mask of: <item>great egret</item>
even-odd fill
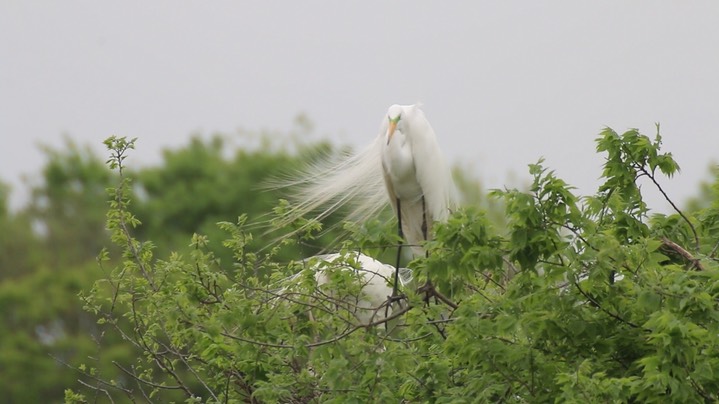
[[[423,254],[422,242],[431,238],[432,223],[446,220],[455,202],[452,176],[439,148],[434,131],[418,105],[392,105],[382,120],[379,134],[371,145],[359,153],[319,162],[310,166],[296,178],[279,185],[284,186],[298,186],[293,194],[294,208],[286,215],[286,222],[314,211],[316,219],[320,220],[345,205],[350,205],[346,220],[359,222],[366,221],[387,206],[388,199],[398,218],[401,235],[418,255]]]
[[[306,270],[312,271],[318,287],[322,290],[317,296],[318,300],[335,299],[329,273],[334,270],[349,271],[356,275],[355,279],[360,285],[360,293],[356,296],[345,296],[342,300],[338,300],[333,304],[346,305],[347,309],[356,319],[358,325],[369,325],[373,323],[380,323],[393,314],[393,310],[398,309],[398,304],[387,299],[394,291],[389,281],[394,277],[395,268],[366,255],[354,251],[345,255],[331,254],[315,256],[305,260],[309,265]],[[297,284],[297,279],[302,273],[298,273],[282,281],[283,287],[276,295],[282,296],[291,294]],[[412,270],[407,268],[399,268],[399,280],[402,285],[409,285],[412,281]]]
[[[454,188],[451,173],[445,163],[437,142],[434,131],[420,108],[415,105],[406,106],[392,105],[389,109],[380,134],[382,141],[382,164],[384,179],[389,199],[398,218],[400,233],[413,248],[416,254],[422,254],[422,242],[430,238],[433,221],[446,221],[453,203]]]

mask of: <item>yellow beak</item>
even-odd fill
[[[395,131],[397,126],[397,122],[395,121],[390,120],[389,124],[388,133],[387,138],[388,136],[387,144],[389,144],[393,135]]]

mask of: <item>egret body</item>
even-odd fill
[[[431,237],[432,224],[436,221],[443,221],[447,219],[453,204],[453,185],[450,171],[445,164],[433,130],[421,109],[414,105],[406,106],[394,105],[389,108],[386,120],[383,124],[380,135],[383,140],[381,153],[383,176],[389,199],[400,223],[399,227],[401,234],[417,254],[422,252],[421,243]]]
[[[335,159],[320,161],[311,165],[292,179],[279,184],[280,187],[296,186],[292,196],[294,202],[292,210],[286,214],[285,224],[311,212],[318,221],[345,205],[347,209],[346,220],[362,222],[374,217],[390,203],[400,222],[401,233],[416,254],[423,254],[422,242],[431,238],[432,223],[446,220],[454,204],[454,188],[451,173],[440,151],[434,131],[418,105],[392,105],[383,118],[378,136],[370,146],[356,154],[339,156]]]
[[[318,288],[317,293],[313,295],[319,300],[337,299],[335,303],[344,307],[355,316],[358,325],[369,325],[376,322],[383,322],[397,310],[401,308],[400,303],[387,300],[394,289],[389,285],[395,273],[395,268],[361,253],[351,252],[344,256],[337,254],[331,254],[315,256],[304,260],[310,265],[305,269],[313,272]],[[355,282],[360,285],[360,293],[356,295],[343,296],[340,300],[336,293],[331,282],[330,272],[338,270],[353,273]],[[276,296],[281,297],[291,295],[299,284],[298,278],[303,274],[299,273],[282,281],[282,289],[275,292]],[[399,282],[404,286],[411,285],[413,281],[412,270],[407,268],[400,268]]]

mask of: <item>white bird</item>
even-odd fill
[[[383,123],[380,135],[382,139],[382,165],[385,184],[390,202],[398,218],[400,232],[417,255],[422,253],[422,242],[428,240],[432,233],[432,224],[436,221],[446,221],[454,204],[454,187],[450,171],[445,163],[432,128],[421,109],[414,105],[408,106],[393,105],[388,109],[387,118]]]
[[[337,300],[335,304],[344,306],[355,318],[358,325],[368,325],[374,323],[380,323],[401,307],[400,302],[391,302],[387,300],[393,291],[391,284],[396,269],[364,254],[351,252],[344,256],[337,254],[331,254],[315,256],[305,260],[309,265],[306,270],[312,271],[317,285],[322,291],[312,295],[319,299],[336,299],[329,274],[333,270],[350,271],[356,275],[355,280],[360,286],[360,294],[356,296],[346,296],[341,300]],[[274,294],[280,298],[292,295],[299,284],[297,280],[301,272],[282,281],[283,288]],[[407,268],[399,268],[399,282],[405,286],[410,285],[413,279],[412,270]]]
[[[286,182],[280,186],[298,185],[293,197],[294,207],[287,214],[285,223],[312,212],[319,221],[346,204],[350,206],[345,220],[363,222],[377,215],[390,202],[399,221],[401,234],[417,255],[423,254],[422,242],[431,238],[433,222],[446,220],[455,204],[453,180],[438,145],[434,131],[418,105],[392,105],[382,120],[379,134],[370,146],[358,154],[341,156],[337,159],[322,161],[312,165],[299,175],[299,179]]]

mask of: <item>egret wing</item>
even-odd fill
[[[413,135],[412,142],[412,149],[414,157],[417,180],[421,187],[425,199],[426,209],[430,216],[432,221],[445,221],[454,205],[454,185],[450,170],[443,157],[433,129],[420,109],[413,105],[410,112]]]

